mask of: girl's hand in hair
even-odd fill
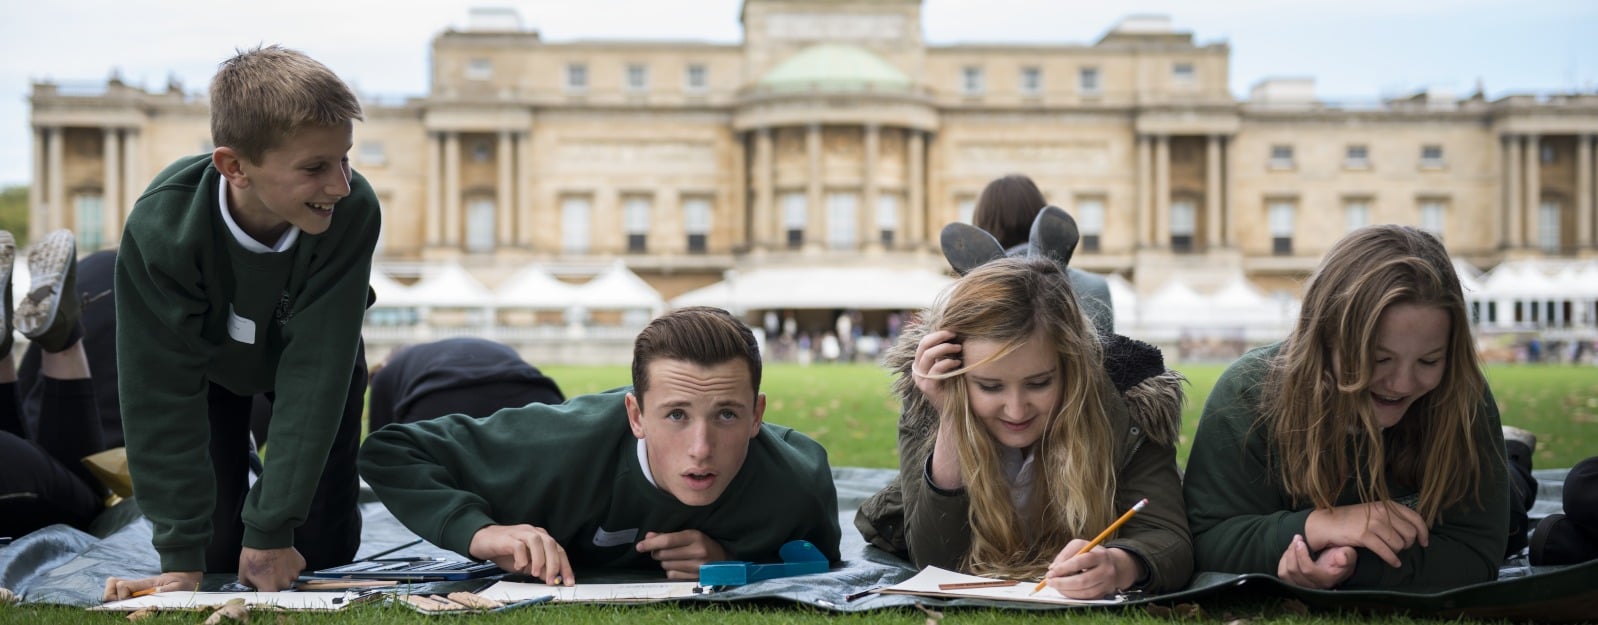
[[[1357,558],[1354,548],[1345,546],[1333,547],[1322,551],[1316,556],[1312,556],[1303,535],[1296,535],[1278,563],[1278,577],[1288,583],[1307,588],[1326,589],[1334,588],[1350,577],[1354,571]]]
[[[1400,567],[1402,563],[1397,554],[1417,544],[1423,547],[1429,546],[1429,529],[1420,515],[1406,506],[1389,501],[1382,501],[1314,510],[1305,521],[1304,538],[1310,551],[1321,551],[1333,547],[1354,547],[1368,549],[1394,568]]]
[[[938,330],[929,333],[919,342],[914,360],[911,364],[911,372],[916,386],[932,405],[941,409],[943,405],[944,380],[936,378],[962,367],[960,356],[962,347],[953,331]]]

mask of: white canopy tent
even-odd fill
[[[771,268],[729,273],[724,281],[683,294],[672,300],[672,307],[700,305],[720,307],[738,313],[752,310],[803,309],[916,310],[931,306],[939,295],[954,279],[931,270],[907,268],[849,267],[845,268]]]
[[[651,317],[665,308],[664,299],[646,282],[626,267],[623,262],[618,261],[589,281],[575,287],[571,304],[590,310],[648,310]]]
[[[500,307],[540,310],[566,310],[578,299],[578,288],[571,284],[558,280],[542,265],[529,265],[520,270],[500,286],[495,293],[495,299]]]

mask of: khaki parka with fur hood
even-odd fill
[[[1104,546],[1124,549],[1143,562],[1148,576],[1137,589],[1157,594],[1184,588],[1193,570],[1192,549],[1175,449],[1180,429],[1184,377],[1165,368],[1158,348],[1118,335],[1101,336],[1109,382],[1117,392],[1105,394],[1115,444],[1111,451],[1116,470],[1115,510],[1126,510],[1142,498],[1150,500],[1145,509],[1124,524]],[[868,543],[910,560],[917,567],[933,566],[960,571],[971,544],[968,512],[970,502],[964,490],[949,492],[933,487],[928,476],[929,442],[939,421],[938,411],[915,386],[909,371],[918,344],[928,331],[924,324],[916,324],[905,331],[884,357],[884,364],[897,374],[892,390],[903,400],[899,429],[900,474],[895,481],[866,501],[857,512],[856,525]]]

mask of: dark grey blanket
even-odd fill
[[[1315,591],[1285,585],[1272,576],[1199,573],[1187,589],[1177,593],[1134,598],[1130,604],[1203,603],[1265,597],[1294,598],[1315,609],[1355,609],[1372,613],[1405,613],[1416,616],[1497,618],[1559,622],[1598,619],[1598,561],[1567,567],[1531,567],[1521,559],[1507,562],[1498,581],[1432,594],[1373,591]],[[103,514],[88,533],[58,525],[27,535],[0,549],[0,586],[14,590],[27,602],[89,606],[98,604],[106,577],[141,577],[159,573],[159,560],[150,542],[150,526],[130,500]],[[1021,609],[1089,609],[973,600],[953,600],[860,593],[905,580],[916,572],[906,561],[867,545],[852,527],[856,508],[895,476],[893,470],[842,468],[834,470],[843,532],[842,561],[826,574],[766,581],[690,599],[700,601],[786,600],[834,611],[862,611],[920,603],[929,606],[988,606]],[[361,503],[364,516],[363,543],[358,556],[364,558],[417,540],[366,490]],[[1559,512],[1564,470],[1537,471],[1541,487],[1533,519]],[[397,551],[391,556],[456,556],[424,542]],[[230,576],[207,576],[206,589],[218,589]],[[620,581],[631,576],[585,576],[585,581]]]

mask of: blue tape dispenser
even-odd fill
[[[743,561],[728,561],[712,562],[701,565],[699,571],[699,585],[703,587],[743,585],[769,579],[821,573],[828,571],[831,562],[811,543],[803,540],[795,540],[784,544],[778,552],[783,563],[759,564]]]

